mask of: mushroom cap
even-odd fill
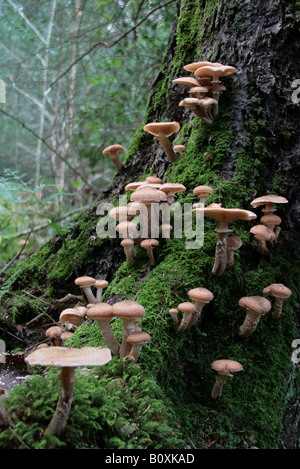
[[[177,183],[166,183],[162,185],[160,190],[166,193],[166,194],[178,192],[181,192],[187,189],[186,188],[184,185]]]
[[[178,309],[183,313],[193,313],[197,311],[195,306],[194,303],[188,302],[183,302],[178,305]]]
[[[86,314],[87,308],[84,308],[84,312],[79,310],[75,308],[68,308],[64,310],[60,313],[59,320],[60,323],[69,322],[77,326],[81,325],[84,321],[84,315]]]
[[[182,151],[184,151],[186,148],[186,146],[181,144],[178,144],[173,146],[173,150],[177,152]]]
[[[178,132],[180,128],[180,124],[175,121],[171,121],[173,122],[152,122],[145,125],[143,129],[147,132],[153,135],[158,136],[170,137],[172,134]]]
[[[108,363],[111,359],[111,352],[109,348],[91,347],[73,348],[57,346],[58,347],[51,347],[39,349],[36,350],[26,357],[25,360],[29,365],[34,366],[40,365],[41,366],[77,367],[78,366],[99,366]]]
[[[189,98],[184,98],[184,99],[180,101],[179,106],[189,106],[194,104],[195,105],[201,105],[201,102],[199,98],[193,97],[187,97]]]
[[[203,76],[214,76],[216,73],[219,77],[228,76],[236,72],[236,68],[233,67],[228,65],[216,64],[210,64],[208,65],[202,66],[195,70],[195,75],[200,77]]]
[[[197,86],[194,87],[189,90],[189,94],[200,93],[206,93],[210,90],[206,87],[202,86],[199,86],[195,87]]]
[[[63,331],[63,329],[58,326],[52,326],[46,330],[45,335],[50,338],[60,337]]]
[[[105,148],[102,153],[104,154],[117,153],[121,153],[123,151],[123,147],[121,145],[117,144],[113,144]]]
[[[124,234],[127,235],[136,232],[138,227],[136,223],[133,222],[123,221],[116,226],[116,231],[121,234],[124,235]]]
[[[273,231],[268,228],[267,226],[263,225],[254,225],[250,230],[251,233],[255,235],[254,236],[256,239],[269,241],[273,239],[275,239],[275,235]]]
[[[283,284],[273,283],[275,284],[268,285],[270,286],[264,288],[263,293],[264,294],[271,294],[272,296],[284,299],[290,297],[292,293],[292,291],[287,287]]]
[[[127,247],[132,246],[134,245],[134,241],[130,238],[125,238],[120,242],[122,243],[120,243],[122,247]]]
[[[241,371],[243,370],[243,366],[238,362],[233,360],[225,359],[219,359],[221,360],[216,360],[211,363],[211,366],[215,371],[223,373],[228,373]]]
[[[196,208],[192,210],[197,213],[202,213],[202,212],[212,218],[216,221],[220,222],[225,222],[229,223],[238,220],[245,220],[249,221],[249,220],[257,218],[256,214],[250,211],[242,209],[236,208],[224,208],[217,204],[212,204],[208,206],[201,208]]]
[[[251,296],[247,297],[242,297],[239,301],[239,305],[244,307],[252,311],[256,314],[259,315],[263,315],[267,313],[271,308],[271,302],[265,298],[260,296]]]
[[[119,205],[121,206],[114,207],[114,208],[110,210],[109,214],[111,218],[118,220],[123,217],[124,219],[132,215],[134,215],[134,211],[132,214],[130,209],[131,208],[126,205]]]
[[[151,187],[147,187],[147,185],[145,185],[131,194],[130,201],[133,202],[140,202],[145,204],[149,204],[157,202],[160,202],[160,196],[158,193],[157,189],[155,189]]]
[[[266,204],[267,203],[275,203],[273,204],[282,203],[286,203],[289,201],[284,197],[271,194],[263,196],[262,196],[255,199],[251,202],[251,205],[255,207]]]
[[[150,248],[152,246],[157,246],[159,245],[159,241],[156,239],[143,239],[145,240],[141,241],[140,246],[147,249],[148,248]]]
[[[262,216],[260,220],[264,225],[279,225],[282,221],[280,217],[274,214],[269,214]]]
[[[202,185],[195,187],[193,190],[193,194],[197,196],[201,196],[206,195],[206,196],[212,193],[213,193],[213,188],[209,187],[211,186],[203,185]]]
[[[138,182],[134,182],[128,183],[125,187],[126,192],[127,190],[131,191],[132,190],[134,191],[135,190],[139,187],[145,185],[146,183],[145,181],[142,181]]]
[[[160,202],[167,202],[167,194],[164,192],[160,190],[158,190],[158,192],[160,196]]]
[[[88,276],[83,276],[75,279],[75,284],[79,286],[85,287],[86,286],[90,286],[94,285],[95,281],[96,280],[92,277]]]
[[[131,300],[123,300],[123,301],[115,303],[112,307],[113,315],[119,317],[124,318],[128,318],[143,317],[145,313],[145,311],[144,307],[135,301]]]
[[[237,236],[231,236],[227,238],[227,249],[231,250],[235,250],[239,249],[242,245],[242,239]]]
[[[188,71],[194,72],[199,68],[205,66],[221,66],[222,64],[220,63],[208,61],[198,61],[200,62],[196,62],[185,65],[183,68]]]
[[[135,331],[127,336],[126,341],[132,344],[141,343],[147,343],[150,341],[151,337],[148,333],[141,331]]]
[[[108,281],[107,281],[103,279],[96,279],[96,280],[93,286],[96,288],[101,288],[101,289],[105,288],[109,285]]]
[[[188,295],[191,299],[195,301],[199,301],[207,303],[213,300],[214,296],[212,292],[205,288],[199,287],[197,287],[188,291]]]
[[[181,77],[174,79],[172,82],[176,84],[186,85],[190,87],[190,88],[195,87],[199,87],[200,83],[199,80],[193,77]]]
[[[148,176],[146,179],[146,183],[151,184],[162,184],[162,179],[156,176]]]
[[[110,318],[114,317],[114,315],[112,311],[112,306],[104,302],[99,302],[88,308],[87,315],[89,318],[97,320],[99,318]]]
[[[73,334],[73,332],[69,331],[64,331],[61,335],[61,339],[64,341],[68,340]]]

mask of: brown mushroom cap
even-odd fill
[[[217,76],[219,77],[228,76],[236,72],[236,69],[233,67],[228,65],[216,64],[208,64],[210,65],[201,66],[197,69],[194,71],[195,75],[199,77],[204,76],[210,76],[214,77]]]
[[[186,189],[187,188],[183,185],[178,183],[166,183],[162,185],[160,190],[163,192],[165,192],[167,194],[185,191]]]
[[[142,344],[147,343],[151,340],[151,336],[147,333],[142,331],[136,331],[132,333],[128,335],[128,336],[126,339],[127,342],[133,344]]]
[[[212,301],[214,297],[213,293],[208,290],[208,289],[200,287],[198,287],[188,291],[188,296],[194,301],[208,302]]]
[[[198,61],[200,62],[196,62],[185,65],[183,68],[188,71],[194,72],[199,68],[205,66],[222,66],[222,64],[220,63],[208,61]]]
[[[259,315],[263,315],[267,313],[271,308],[272,305],[271,305],[270,301],[263,297],[259,296],[250,296],[248,297],[242,297],[239,301],[239,305],[254,312],[255,314]]]
[[[89,308],[88,309],[87,313],[86,313],[89,318],[96,320],[99,318],[110,318],[114,317],[114,315],[112,311],[112,306],[106,303],[102,302],[93,305]]]
[[[250,230],[251,233],[255,235],[253,236],[257,239],[261,240],[270,241],[274,239],[276,237],[275,236],[274,232],[264,225],[254,225]]]
[[[160,202],[160,196],[158,193],[157,189],[155,189],[151,187],[147,187],[147,185],[145,185],[131,194],[130,201],[133,202],[139,202],[147,205],[148,204],[154,203],[156,202]]]
[[[63,310],[60,315],[59,320],[60,323],[68,322],[77,326],[81,325],[84,321],[84,316],[87,312],[87,308],[80,310],[77,308],[68,308],[64,310]]]
[[[45,335],[50,338],[53,338],[60,337],[63,331],[63,329],[57,326],[52,326],[46,330]]]
[[[93,286],[95,282],[95,279],[89,276],[83,276],[75,279],[75,284],[79,286],[85,287],[86,286]]]
[[[146,179],[146,183],[151,184],[162,184],[162,179],[156,176],[148,176]]]
[[[145,185],[147,183],[144,181],[140,181],[142,182],[134,182],[128,183],[125,187],[126,192],[127,190],[131,191],[131,190],[135,191],[138,187]]]
[[[257,218],[256,214],[250,211],[237,208],[224,208],[217,204],[212,204],[208,206],[201,208],[196,208],[192,210],[197,213],[202,213],[202,212],[212,218],[216,221],[220,222],[221,225],[225,225],[236,220],[245,220],[249,221],[249,220]]]
[[[215,360],[211,365],[212,369],[220,373],[228,373],[241,371],[243,370],[243,366],[238,362],[233,360],[225,359],[221,359],[219,360]]]
[[[180,128],[180,124],[178,122],[174,121],[172,122],[153,122],[149,123],[144,126],[144,130],[149,133],[153,135],[158,136],[168,137],[172,135],[174,133],[178,132]]]
[[[101,279],[96,279],[96,280],[93,286],[96,288],[100,288],[102,289],[107,287],[109,283],[105,280]]]
[[[239,249],[242,245],[242,239],[236,236],[231,236],[227,238],[227,249],[231,250],[235,250]]]
[[[116,227],[116,231],[122,235],[123,236],[128,237],[128,235],[137,233],[137,228],[138,228],[137,224],[136,224],[132,222],[124,222],[126,221],[119,223]]]
[[[208,196],[209,194],[213,193],[213,188],[212,188],[209,186],[203,185],[202,185],[195,187],[193,190],[193,194],[199,197],[204,196]]]
[[[174,79],[172,82],[176,84],[186,85],[190,87],[190,88],[195,87],[199,87],[200,83],[199,80],[193,77],[181,77]]]
[[[121,145],[117,144],[113,144],[105,148],[102,153],[105,154],[117,153],[121,153],[123,151],[123,147]]]
[[[286,203],[289,201],[284,197],[271,194],[263,196],[262,196],[255,199],[251,202],[251,205],[255,207],[266,204],[267,203],[271,203],[275,204],[280,203]]]
[[[145,313],[145,310],[143,306],[136,302],[132,300],[123,300],[123,301],[115,303],[116,304],[112,305],[112,309],[114,316],[117,316],[123,318],[130,318],[143,317]]]
[[[270,294],[275,297],[281,298],[283,299],[288,298],[291,296],[292,292],[290,289],[283,284],[273,283],[275,284],[268,285],[270,286],[264,288],[263,293],[267,295]]]
[[[183,152],[186,148],[186,146],[181,144],[178,144],[173,146],[173,150],[177,152]]]
[[[141,241],[140,246],[146,249],[152,246],[157,246],[159,245],[159,241],[156,239],[143,239],[145,240]]]
[[[57,346],[59,347],[51,347],[39,349],[36,350],[26,357],[25,360],[29,365],[34,366],[40,365],[41,366],[75,367],[80,366],[99,366],[108,363],[111,359],[111,354],[110,349],[106,348],[91,347],[73,348],[63,347]]]
[[[196,313],[196,308],[194,304],[190,302],[183,302],[178,305],[178,309],[183,313]]]
[[[274,214],[267,214],[263,216],[262,216],[260,220],[264,225],[279,225],[282,221],[280,217]]]
[[[61,339],[64,341],[68,340],[73,334],[73,332],[69,331],[64,331],[61,335]]]
[[[122,247],[129,247],[134,245],[134,241],[130,238],[126,238],[122,240],[120,244],[121,244]]]

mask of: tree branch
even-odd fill
[[[169,0],[162,4],[161,4],[154,8],[144,17],[137,23],[128,30],[122,34],[116,39],[109,44],[101,41],[97,42],[81,55],[63,72],[50,84],[49,89],[68,73],[72,68],[75,65],[79,62],[86,56],[90,54],[93,50],[102,45],[103,46],[109,48],[113,47],[115,45],[136,29],[143,23],[156,11],[165,7],[170,4],[175,2],[177,0]]]

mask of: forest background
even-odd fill
[[[141,0],[137,1],[119,0],[70,0],[30,1],[0,0],[1,31],[0,36],[0,68],[6,91],[6,103],[0,103],[1,135],[0,166],[0,271],[4,272],[12,260],[36,249],[55,234],[63,234],[72,225],[72,216],[88,206],[112,180],[115,170],[108,157],[102,154],[103,148],[115,143],[122,144],[125,154],[131,139],[143,119],[150,91],[161,66],[175,13],[176,1]]]

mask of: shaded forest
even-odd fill
[[[50,2],[52,10],[41,8],[36,16],[33,4],[22,8],[9,0],[0,9],[8,32],[14,25],[15,37],[0,44],[7,54],[2,57],[7,104],[1,104],[3,145],[1,163],[3,193],[1,215],[1,241],[2,251],[0,337],[7,351],[1,374],[12,364],[27,379],[2,394],[0,415],[0,448],[191,449],[299,449],[299,102],[299,4],[295,1],[281,0],[269,6],[262,2],[234,1],[100,2],[92,8],[89,2]],[[153,257],[146,242],[151,235],[133,238],[126,227],[125,236],[111,212],[117,212],[120,204],[134,207],[131,220],[133,231],[150,220],[149,201],[165,208],[170,217],[171,231],[154,235]],[[76,355],[91,350],[86,363],[67,374],[72,366],[35,362],[34,349],[46,343],[45,354],[53,354],[63,346]],[[83,307],[84,317],[68,322],[69,339],[45,336],[51,325],[68,329],[61,315],[70,308],[78,313]],[[111,315],[108,322],[121,349],[114,351],[96,318],[101,307]],[[118,170],[103,150],[114,143],[123,146]],[[128,303],[138,324],[126,332],[121,311]],[[112,357],[93,363],[91,349],[111,349]],[[128,336],[146,333],[138,356]],[[25,61],[19,60],[10,68],[11,55],[23,57],[26,39],[33,49]],[[280,309],[272,285],[286,291],[277,319],[273,312]],[[151,123],[168,124],[167,136],[152,130]],[[233,264],[228,263],[231,238],[240,240],[233,254]],[[178,236],[176,229],[181,213],[188,219]],[[116,237],[107,236],[108,226],[118,227]],[[22,46],[17,32],[27,24]],[[22,70],[29,81],[22,83],[17,77]],[[207,295],[200,308],[196,294]],[[95,280],[106,280],[105,287],[96,286]],[[81,277],[92,277],[84,288]],[[55,419],[58,407],[65,418]],[[174,200],[169,191],[177,185]],[[93,289],[94,300],[85,288]],[[273,225],[263,217],[273,217]],[[259,226],[266,236],[257,234]]]

